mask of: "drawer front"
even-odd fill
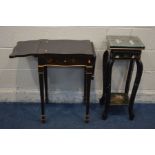
[[[53,65],[68,66],[74,65],[77,66],[92,66],[94,63],[93,59],[91,58],[93,57],[85,56],[61,56],[62,55],[58,56],[51,56],[43,55],[39,57],[39,64],[42,65],[51,65],[55,66]]]
[[[135,59],[140,58],[141,54],[141,51],[131,51],[133,50],[129,51],[124,51],[126,50],[122,51],[112,51],[110,55],[112,57],[110,58],[117,59]]]

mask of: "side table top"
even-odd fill
[[[76,55],[74,54],[81,55],[95,55],[92,42],[91,42],[88,40],[52,40],[43,39],[39,40],[21,41],[18,42],[10,56],[10,58],[19,57],[31,56],[35,56],[43,54],[65,54]]]
[[[107,44],[109,49],[144,49],[145,47],[141,40],[137,37],[135,36],[107,36]]]

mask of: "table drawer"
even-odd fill
[[[90,57],[83,57],[75,56],[77,57],[67,56],[58,56],[60,57],[54,56],[47,56],[43,55],[45,56],[41,56],[39,59],[40,64],[45,65],[45,64],[50,65],[63,65],[61,66],[66,65],[64,66],[69,65],[67,66],[72,65],[80,65],[78,66],[83,65],[93,65],[93,63],[94,63],[92,58]]]
[[[135,51],[129,50],[131,51],[125,51],[125,49],[122,53],[122,51],[112,51],[110,55],[111,58],[116,59],[135,59],[140,57],[141,53],[141,51]]]

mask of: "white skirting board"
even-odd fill
[[[18,89],[20,90],[12,89],[1,89],[0,92],[0,102],[6,102],[6,103],[10,102],[15,103],[13,102],[31,103],[40,102],[40,94],[39,90],[24,90]],[[75,92],[71,91],[49,91],[49,99],[51,103],[73,103],[71,104],[78,103],[82,103],[83,101],[83,92],[79,91]],[[147,91],[142,90],[144,91],[138,91],[135,102],[140,103],[155,103],[155,91],[151,91],[145,90]],[[90,94],[90,102],[93,103],[99,103],[99,100],[102,94],[102,91],[100,90],[96,90],[98,91],[92,92]]]

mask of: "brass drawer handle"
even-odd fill
[[[64,62],[65,63],[68,61],[65,59]]]
[[[88,64],[92,63],[91,62],[91,60],[88,60]]]

